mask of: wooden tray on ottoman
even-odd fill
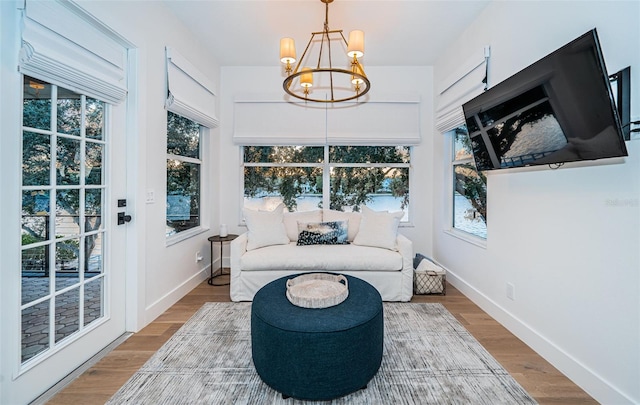
[[[348,286],[348,282],[345,276],[325,273],[310,273],[298,276],[292,279],[288,279],[286,283],[286,295],[289,301],[294,305],[305,308],[325,308],[337,305],[341,303],[347,298],[349,293]]]

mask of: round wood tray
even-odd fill
[[[337,305],[344,301],[348,296],[348,282],[345,276],[322,273],[312,273],[301,275],[292,279],[288,279],[286,283],[287,290],[286,295],[289,301],[294,305],[306,308],[325,308]]]

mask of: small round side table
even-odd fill
[[[227,236],[223,237],[219,235],[215,235],[208,238],[209,243],[210,241],[211,265],[211,272],[210,277],[208,280],[208,285],[219,286],[230,285],[230,282],[222,283],[214,283],[214,279],[223,275],[227,275],[230,273],[224,273],[222,259],[223,261],[223,248],[224,242],[230,242],[239,236],[235,234],[228,234]],[[217,270],[214,274],[213,265],[213,247],[214,243],[220,243],[220,262],[219,275]]]

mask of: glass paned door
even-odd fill
[[[25,76],[23,98],[21,228],[22,252],[21,269],[21,348],[20,360],[23,365],[36,362],[105,318],[106,310],[105,289],[109,275],[105,270],[106,228],[104,224],[107,189],[104,163],[107,146],[105,134],[105,103],[89,97],[30,77]]]

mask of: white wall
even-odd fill
[[[207,238],[217,232],[219,214],[218,199],[218,129],[211,130],[207,148],[201,152],[210,160],[209,170],[204,174],[204,182],[208,188],[208,194],[204,194],[203,215],[203,225],[212,230],[166,247],[165,229],[166,161],[166,111],[164,107],[166,91],[165,45],[174,48],[209,78],[219,91],[220,70],[214,57],[206,52],[199,39],[190,34],[187,28],[176,20],[162,2],[150,1],[139,2],[81,1],[80,5],[113,29],[134,45],[137,53],[137,66],[134,75],[137,85],[133,87],[137,93],[135,113],[131,127],[130,142],[132,153],[128,162],[129,184],[129,208],[135,220],[130,225],[129,246],[131,251],[128,296],[137,308],[135,316],[129,318],[128,329],[137,330],[154,319],[208,276],[210,257],[210,246]],[[145,204],[146,190],[154,190],[156,203]],[[218,266],[219,250],[214,249],[214,269]],[[205,258],[196,264],[195,251],[200,251]]]
[[[606,404],[640,403],[640,202],[640,140],[627,142],[629,157],[597,166],[570,164],[557,170],[545,168],[491,172],[488,176],[488,238],[484,249],[443,232],[449,225],[439,213],[444,212],[448,196],[442,196],[440,190],[445,190],[448,166],[444,153],[448,139],[438,134],[434,139],[435,160],[434,165],[434,255],[449,270],[452,283],[599,401]],[[465,55],[486,45],[491,45],[489,84],[494,85],[592,28],[597,28],[609,73],[632,65],[632,117],[640,118],[640,3],[636,1],[509,2],[499,1],[491,4],[434,66],[435,83],[443,79]],[[506,299],[506,283],[515,285],[515,300]]]
[[[413,176],[410,180],[410,206],[411,225],[401,227],[400,232],[413,240],[415,252],[427,252],[431,250],[432,206],[433,189],[430,178],[434,150],[430,147],[432,134],[430,130],[433,126],[433,104],[432,67],[364,67],[372,85],[369,95],[372,99],[385,100],[392,99],[399,100],[420,98],[420,112],[422,144],[413,148],[411,157]],[[241,233],[247,229],[240,225],[243,200],[242,196],[240,147],[232,143],[234,120],[233,104],[236,98],[249,97],[268,100],[282,100],[284,95],[282,88],[284,70],[277,66],[277,58],[272,67],[221,67],[221,126],[220,163],[224,173],[221,179],[221,221],[230,225],[230,232]],[[269,116],[259,116],[254,119],[268,122]]]

